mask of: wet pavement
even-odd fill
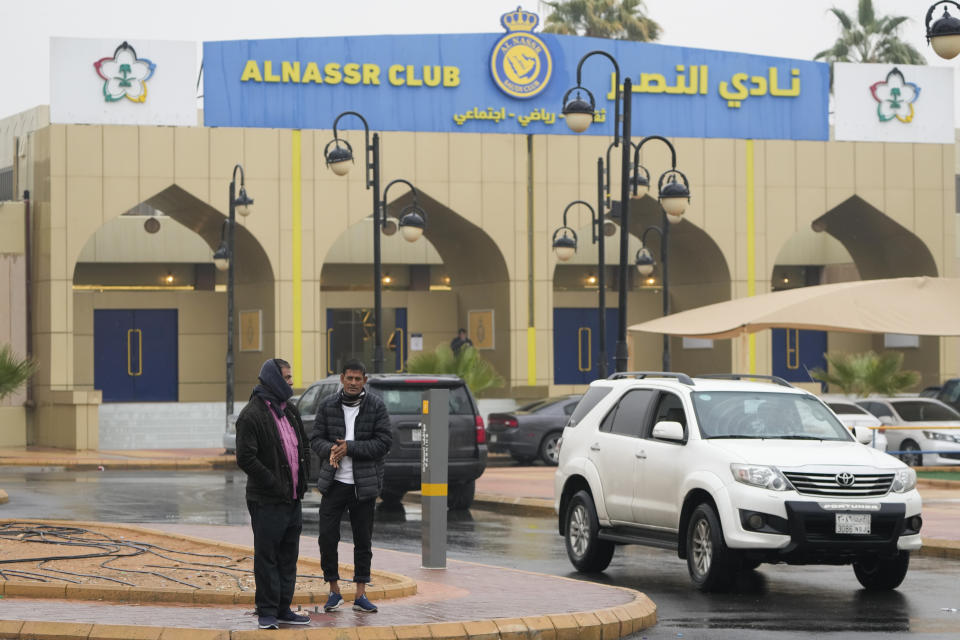
[[[918,634],[926,638],[957,638],[960,625],[960,590],[956,588],[960,562],[915,556],[906,580],[897,592],[873,594],[861,590],[849,567],[765,565],[750,574],[729,594],[702,594],[691,587],[684,562],[669,552],[639,547],[619,547],[608,570],[589,577],[572,571],[552,512],[553,468],[521,467],[497,460],[477,483],[478,503],[494,508],[449,513],[449,569],[442,571],[420,570],[420,508],[414,500],[401,511],[377,511],[374,566],[416,578],[422,591],[409,599],[387,601],[368,624],[411,624],[409,620],[459,612],[460,620],[513,615],[517,606],[578,606],[591,589],[607,585],[632,588],[647,594],[657,605],[658,624],[632,636],[649,640],[671,638],[806,638],[810,636],[882,638]],[[124,471],[86,472],[0,468],[0,485],[11,493],[11,501],[0,513],[26,517],[51,517],[151,522],[149,526],[223,540],[249,537],[243,494],[243,476],[237,472],[186,472]],[[176,613],[181,626],[207,627],[204,620],[236,629],[253,628],[253,619],[244,608],[158,607],[80,603],[72,615],[87,621],[155,619]],[[948,540],[960,538],[960,493],[951,486],[924,486],[925,536],[942,535]],[[316,557],[314,510],[307,507],[303,554]],[[14,606],[36,611],[47,603],[17,599],[0,600],[0,618],[9,618]],[[333,614],[314,614],[315,626],[340,626],[358,615],[349,611],[328,620]],[[501,507],[526,502],[526,516],[511,515]],[[349,527],[344,528],[344,539],[349,542]]]

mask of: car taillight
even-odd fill
[[[485,444],[486,440],[485,424],[481,415],[475,416],[476,438],[476,444]]]

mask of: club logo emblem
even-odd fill
[[[535,14],[518,8],[501,16],[501,24],[508,31],[494,45],[491,55],[491,72],[493,80],[500,89],[509,96],[517,98],[530,98],[542,92],[546,87],[552,73],[552,60],[546,45],[533,31],[539,23],[539,17]]]
[[[835,475],[835,481],[839,486],[846,487],[850,487],[854,485],[855,481],[855,476],[848,472],[843,472]]]
[[[905,81],[903,74],[895,67],[887,75],[885,81],[875,83],[869,88],[873,97],[878,103],[877,114],[880,122],[885,122],[896,119],[904,123],[910,123],[914,116],[914,103],[920,95],[920,87],[915,83]]]
[[[125,41],[116,48],[112,57],[105,57],[95,62],[94,66],[97,73],[104,82],[102,89],[103,95],[106,102],[117,102],[124,98],[139,103],[145,103],[147,96],[147,87],[146,83],[153,75],[156,65],[148,59],[138,58],[134,48]]]

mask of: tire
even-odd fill
[[[384,504],[393,505],[399,505],[407,491],[398,491],[385,488],[381,491],[380,498]]]
[[[559,452],[558,443],[561,436],[561,432],[551,432],[546,435],[540,443],[539,452],[539,457],[547,466],[558,466]]]
[[[909,552],[900,552],[896,556],[887,558],[869,558],[854,562],[853,567],[857,579],[864,588],[869,591],[881,591],[892,590],[898,587],[905,578],[909,565]]]
[[[599,526],[594,501],[587,491],[579,491],[572,498],[566,510],[565,523],[565,544],[568,556],[574,567],[581,572],[591,573],[604,571],[610,564],[614,550],[614,543],[598,538]]]
[[[906,440],[901,443],[900,448],[904,453],[899,454],[899,458],[907,465],[913,467],[918,467],[923,465],[923,455],[919,453],[920,449],[918,445],[911,440]]]
[[[700,591],[716,591],[728,588],[735,578],[739,564],[735,553],[727,548],[719,519],[713,507],[707,503],[702,503],[694,509],[689,522],[686,534],[688,572],[692,581]]]
[[[465,483],[449,484],[448,489],[448,499],[447,501],[448,509],[457,510],[464,510],[469,509],[472,504],[475,494],[475,479]]]

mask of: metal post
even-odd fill
[[[668,249],[669,241],[669,231],[671,224],[664,209],[662,216],[661,251],[662,273],[662,304],[663,316],[665,317],[670,314],[669,305]],[[662,353],[662,361],[663,371],[671,371],[670,336],[665,332],[662,337],[663,342]]]
[[[379,164],[379,135],[375,132],[372,137],[371,152],[372,185],[373,195],[373,235],[374,285],[374,341],[373,372],[382,374],[384,357],[383,348],[381,340],[382,315],[382,274],[380,237],[382,218],[386,213],[381,210]]]
[[[435,388],[423,392],[422,409],[423,414],[421,451],[422,455],[421,484],[422,518],[422,569],[446,569],[447,505],[448,482],[449,412],[449,389]]]
[[[227,238],[229,255],[227,282],[227,341],[226,364],[226,410],[227,419],[229,423],[229,417],[234,411],[234,296],[235,240],[235,176],[229,185],[229,226]]]
[[[595,224],[597,229],[597,241],[599,254],[598,261],[598,312],[600,349],[599,350],[599,375],[600,379],[608,377],[608,368],[606,346],[605,263],[604,204],[604,166],[602,156],[598,161],[598,204]]]
[[[619,273],[618,328],[618,337],[615,356],[615,369],[619,372],[627,370],[628,362],[627,329],[628,255],[629,221],[629,173],[631,142],[630,138],[631,132],[632,82],[628,76],[624,81],[622,93],[623,105],[622,138],[621,195],[621,217],[620,240]]]

